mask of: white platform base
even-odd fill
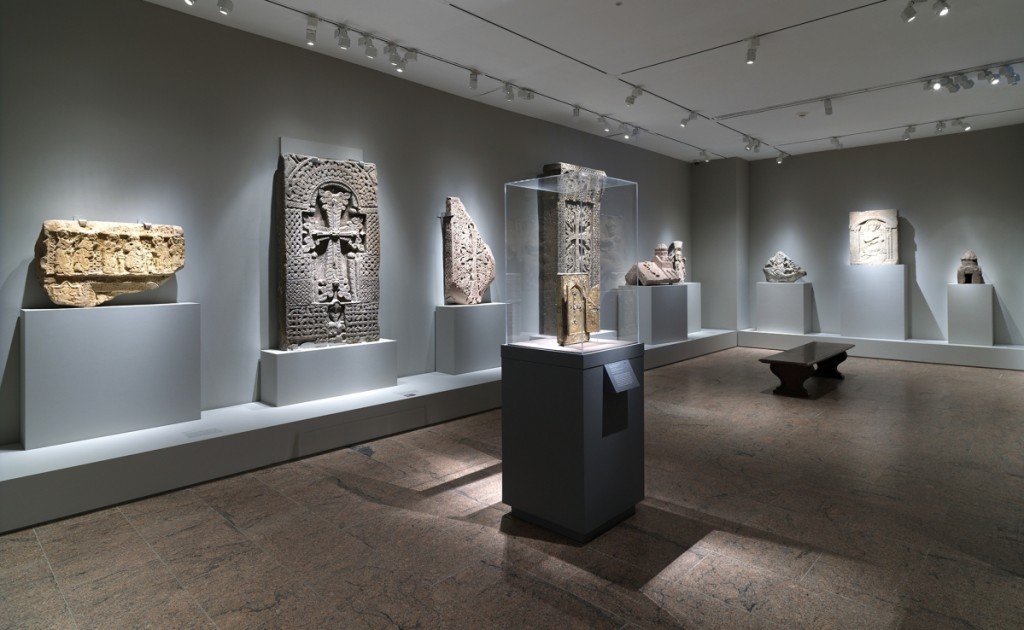
[[[501,366],[500,347],[505,343],[506,329],[506,303],[487,303],[472,305],[437,305],[435,312],[435,365],[438,372],[449,374],[459,374]]]
[[[704,329],[689,335],[686,340],[656,345],[645,345],[644,369],[648,370],[737,346],[737,335],[736,331]]]
[[[803,282],[787,283],[771,283],[761,281],[756,284],[756,327],[757,331],[803,334],[811,332],[812,322],[812,283]]]
[[[636,286],[636,296],[639,314],[639,341],[644,344],[660,344],[684,340],[687,338],[688,292],[687,287],[681,284],[656,286]],[[622,295],[619,299],[626,299]]]
[[[293,350],[261,350],[260,369],[260,398],[264,403],[275,406],[288,405],[394,386],[397,382],[397,341],[382,339],[375,342]]]
[[[840,334],[845,337],[902,340],[907,338],[908,323],[907,294],[907,274],[905,265],[851,265],[846,268],[841,297]]]
[[[195,303],[170,304],[84,308],[25,309],[21,310],[22,354],[22,437],[24,448],[31,449],[198,419],[201,411],[200,305]]]
[[[947,291],[948,323],[947,339],[950,344],[992,346],[994,337],[993,311],[994,307],[994,285],[960,284],[950,284]]]
[[[687,335],[698,333],[702,330],[702,323],[701,314],[702,310],[701,293],[701,283],[695,282],[684,282],[679,285],[687,288]]]

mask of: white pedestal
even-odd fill
[[[845,337],[905,340],[907,336],[907,286],[906,267],[902,265],[849,265],[846,270],[841,296],[840,334]]]
[[[22,439],[25,450],[199,419],[201,414],[200,305],[196,303],[80,308],[28,309],[21,310],[22,356]]]
[[[947,293],[948,315],[948,342],[952,344],[992,346],[994,337],[993,311],[994,307],[994,286],[987,284],[949,284]]]
[[[797,334],[805,334],[811,332],[812,320],[812,283],[801,282],[789,283],[773,283],[761,281],[756,284],[756,330],[770,332]]]
[[[486,303],[473,305],[437,305],[435,312],[435,359],[436,371],[448,374],[457,374],[499,367],[501,363],[501,345],[505,343],[506,327],[506,303]]]
[[[687,287],[687,324],[686,326],[687,334],[692,334],[700,332],[702,328],[701,309],[702,311],[701,294],[701,283],[695,282],[685,282],[680,285]]]
[[[261,400],[272,407],[322,399],[397,385],[397,341],[382,339],[374,342],[282,351],[283,350],[261,350],[260,381]]]
[[[685,340],[687,336],[688,288],[680,283],[673,285],[647,286],[636,286],[636,298],[638,302],[639,332],[639,342],[648,345],[655,345]]]

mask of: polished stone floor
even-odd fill
[[[776,380],[758,359],[771,351],[738,348],[646,372],[646,498],[632,518],[583,547],[516,520],[501,501],[500,410],[0,536],[0,628],[654,628],[1022,628],[1024,620],[1024,373],[862,359],[844,362],[845,382],[811,381],[811,400],[772,396]]]

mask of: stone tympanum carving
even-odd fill
[[[675,260],[670,256],[668,246],[664,244],[658,244],[655,248],[655,253],[652,260],[639,262],[626,272],[625,281],[627,285],[635,285],[650,286],[680,283],[681,278],[675,267]]]
[[[376,165],[357,161],[324,159],[296,154],[281,155],[279,214],[280,255],[279,300],[280,348],[293,349],[303,344],[343,344],[379,340],[379,287],[380,243]]]
[[[541,191],[540,221],[541,333],[555,335],[559,344],[575,343],[589,340],[590,333],[599,331],[600,322],[600,255],[601,233],[600,207],[606,175],[603,171],[562,163],[544,166],[544,176],[559,176],[556,191]]]
[[[685,282],[686,260],[682,253],[682,241],[673,241],[668,250],[668,254],[672,262],[672,268],[678,275],[681,282]]]
[[[766,262],[763,267],[763,271],[767,282],[774,283],[790,283],[795,282],[800,278],[806,276],[806,271],[799,266],[783,252],[779,251]]]
[[[850,213],[849,227],[850,233],[850,263],[856,265],[886,265],[898,263],[898,210],[872,210],[868,211]]]
[[[182,227],[170,225],[137,224],[78,220],[45,220],[36,247],[37,273],[43,287],[52,301],[60,305],[86,307],[96,306],[123,294],[140,292],[157,288],[184,266],[185,245]]]
[[[984,284],[982,270],[978,264],[977,256],[973,250],[967,250],[961,258],[961,263],[957,272],[957,282],[960,284]]]
[[[447,197],[446,202],[446,211],[442,218],[444,293],[446,302],[457,304],[480,304],[485,292],[495,278],[496,269],[495,260],[490,248],[483,240],[474,222],[458,197]]]

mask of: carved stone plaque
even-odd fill
[[[96,306],[123,294],[140,292],[157,288],[184,266],[185,245],[183,231],[179,226],[75,220],[45,220],[36,247],[37,273],[43,287],[52,301],[60,305],[86,307]]]
[[[294,349],[303,344],[342,344],[375,341],[379,339],[379,289],[380,245],[376,165],[348,160],[333,160],[286,153],[281,158],[279,174],[281,178],[278,215],[280,252],[279,305],[280,349]]]
[[[851,212],[849,224],[850,236],[850,263],[857,265],[886,265],[898,263],[898,210],[872,210],[860,212]]]
[[[495,260],[490,248],[483,240],[472,219],[458,197],[447,197],[446,202],[446,211],[442,220],[444,286],[445,302],[457,304],[480,304],[485,292],[495,278],[496,269]]]
[[[600,257],[601,229],[600,206],[606,176],[603,171],[562,163],[557,163],[544,166],[544,177],[559,175],[557,191],[541,191],[540,213],[541,333],[555,335],[560,345],[589,340],[589,334],[600,329]],[[570,319],[567,314],[579,305],[579,291],[586,297],[586,318]],[[573,322],[581,323],[583,328],[568,330]],[[580,276],[586,276],[586,282],[579,280]],[[568,299],[577,300],[568,305]]]

